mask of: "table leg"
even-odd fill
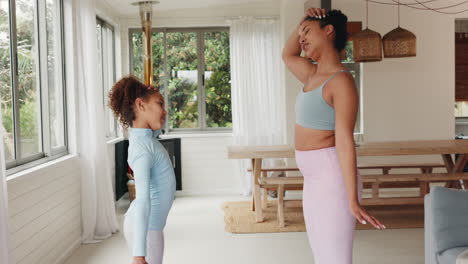
[[[455,169],[454,167],[455,172],[459,173],[463,173],[465,167],[468,161],[468,155],[466,154],[460,154],[458,157],[457,162],[455,165]],[[466,189],[467,185],[467,183],[463,180],[460,179],[458,182],[460,187],[460,189]]]
[[[253,186],[255,185],[252,185],[252,193],[251,206],[251,210],[254,211],[255,211],[255,200]],[[255,159],[252,159],[252,178],[255,178],[255,174],[254,170],[255,164]]]
[[[452,173],[453,172],[454,164],[452,157],[450,154],[443,154],[442,157],[448,173]],[[445,183],[445,187],[450,188],[452,187],[453,183],[452,181]]]
[[[463,172],[465,166],[468,160],[467,158],[468,158],[466,154],[460,154],[457,159],[455,163],[454,163],[452,158],[450,154],[443,154],[442,157],[446,166],[447,172],[450,173],[456,173]],[[446,187],[451,188],[452,188],[460,186],[461,189],[465,189],[465,185],[466,183],[462,180],[457,181],[459,182],[453,182],[453,181],[446,183]]]
[[[262,222],[263,222],[263,214],[261,202],[261,192],[259,183],[259,179],[261,175],[261,173],[262,159],[254,159],[253,170],[253,178],[252,176],[253,181],[252,185],[255,210],[256,221],[257,223]]]
[[[420,185],[420,197],[423,197],[429,192],[430,186],[429,182],[421,182]],[[432,173],[433,169],[430,167],[428,168],[420,168],[421,172],[421,173],[425,174],[426,173]]]

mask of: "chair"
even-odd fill
[[[468,191],[459,190],[440,187],[434,187],[425,197],[425,264],[455,264],[459,255],[468,249]]]

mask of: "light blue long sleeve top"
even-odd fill
[[[136,197],[130,206],[126,214],[127,217],[133,217],[133,234],[134,232],[133,256],[146,256],[147,244],[147,234],[148,230],[163,230],[166,224],[168,214],[173,202],[175,193],[176,185],[173,167],[171,160],[166,150],[156,137],[161,132],[149,129],[137,128],[131,128],[129,131],[128,163],[133,171],[135,180]]]

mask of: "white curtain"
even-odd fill
[[[9,234],[8,223],[9,219],[8,208],[8,204],[7,187],[6,176],[5,157],[4,152],[3,129],[1,129],[0,132],[0,263],[5,264],[12,264],[12,262],[9,253]],[[1,112],[0,114],[0,124],[2,124]]]
[[[230,43],[232,108],[234,145],[270,145],[285,144],[285,121],[286,117],[285,100],[285,92],[281,84],[282,69],[281,64],[281,45],[279,20],[274,18],[241,17],[230,21]],[[238,167],[244,194],[251,193],[251,173],[247,173],[247,168],[251,167],[251,161],[240,161]],[[279,160],[269,160],[264,162],[264,166],[277,166],[283,162]]]
[[[75,56],[77,69],[76,73],[78,101],[78,148],[81,165],[82,177],[81,199],[82,213],[82,243],[88,243],[98,242],[109,237],[118,230],[118,226],[115,211],[114,198],[106,143],[105,132],[102,90],[98,89],[97,60],[96,15],[93,0],[74,1],[74,16],[75,44],[76,52]]]

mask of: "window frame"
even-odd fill
[[[164,128],[167,134],[182,134],[205,133],[231,133],[233,128],[213,128],[207,127],[206,120],[207,120],[206,105],[206,93],[204,79],[205,72],[204,71],[205,65],[204,42],[204,38],[203,34],[206,32],[226,32],[229,34],[230,30],[229,27],[204,27],[182,28],[152,27],[152,34],[155,33],[162,32],[163,34],[164,51],[163,55],[164,61],[164,87],[168,88],[168,80],[169,72],[167,62],[167,55],[166,48],[167,44],[166,33],[181,32],[193,32],[197,34],[197,59],[198,63],[197,68],[198,76],[197,80],[198,90],[198,112],[199,116],[198,120],[199,124],[199,128],[169,128],[169,124],[167,121]],[[132,34],[137,33],[142,33],[141,28],[129,28],[129,72],[133,75],[133,57]],[[167,89],[164,89],[163,96],[167,103],[168,101],[168,96]],[[166,103],[165,105],[165,109],[169,114],[168,104]],[[232,113],[232,104],[231,106],[231,115]]]
[[[61,67],[61,80],[63,112],[64,134],[64,145],[59,147],[52,147],[51,144],[49,94],[48,77],[47,56],[46,11],[46,2],[42,1],[38,2],[34,11],[36,16],[34,23],[35,31],[34,33],[38,43],[36,45],[37,51],[34,55],[37,59],[37,73],[38,97],[40,112],[40,127],[38,131],[42,150],[26,157],[20,158],[21,154],[20,133],[19,96],[19,79],[17,39],[16,34],[17,30],[16,15],[16,0],[8,0],[9,15],[10,59],[11,64],[10,66],[12,97],[13,122],[15,150],[14,159],[10,161],[5,161],[7,172],[7,176],[27,168],[33,167],[68,154],[68,141],[66,95],[66,84],[65,60],[64,21],[64,5],[63,0],[57,0],[59,17],[59,35],[60,47],[57,51],[61,63],[56,67]]]
[[[356,123],[357,132],[355,128],[354,134],[363,134],[362,110],[363,104],[362,95],[361,74],[361,63],[357,62],[345,62],[343,63],[349,71],[354,71],[356,76],[354,79],[355,84],[358,91],[359,100],[359,104]]]
[[[356,87],[358,90],[359,104],[356,122],[356,127],[358,131],[354,130],[354,135],[358,137],[362,138],[364,134],[364,120],[363,115],[364,109],[363,111],[364,106],[363,99],[362,70],[363,63],[359,62],[355,62],[353,59],[353,62],[346,62],[342,63],[349,69],[347,70],[355,71],[356,75],[356,78],[354,78]],[[349,34],[348,41],[352,41],[353,34],[362,31],[362,21],[348,21],[347,24],[347,30]],[[354,53],[354,46],[353,51]]]
[[[102,68],[101,66],[102,71],[100,76],[101,80],[103,100],[103,107],[105,114],[105,118],[106,140],[108,141],[120,137],[120,129],[119,124],[117,120],[111,111],[108,117],[108,112],[110,110],[107,105],[108,92],[111,90],[106,90],[107,84],[106,86],[105,80],[109,72],[106,73],[104,65],[107,65],[107,59],[104,53],[105,52],[101,52],[101,59],[100,57]],[[101,51],[105,40],[103,37],[105,33],[102,29],[106,27],[111,30],[112,34],[112,48],[113,54],[111,55],[113,64],[114,65],[112,75],[112,82],[109,86],[116,82],[116,72],[117,70],[115,66],[116,64],[116,46],[115,27],[110,23],[98,16],[96,16],[96,25],[101,25],[101,43],[96,43],[101,46]],[[110,123],[108,119],[110,115],[113,120],[113,127],[112,130],[109,126]]]

